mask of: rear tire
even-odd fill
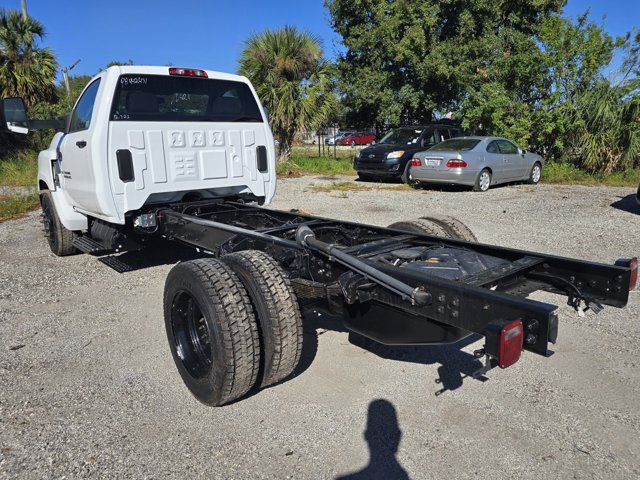
[[[439,237],[472,242],[477,242],[476,237],[470,229],[460,221],[450,216],[432,215],[428,217],[424,217],[414,220],[398,222],[391,224],[388,228],[400,230],[410,233],[416,233]]]
[[[542,171],[542,167],[540,163],[541,162],[535,162],[532,168],[528,178],[527,183],[532,184],[538,184],[541,178]]]
[[[261,370],[258,381],[261,386],[268,386],[283,380],[292,374],[299,362],[302,348],[303,335],[302,320],[297,298],[286,274],[278,262],[266,253],[254,250],[247,250],[223,256],[222,261],[229,265],[245,287],[254,308],[260,330],[262,355]]]
[[[260,360],[260,349],[257,324],[247,292],[229,266],[216,259],[198,259],[180,263],[171,270],[166,280],[164,294],[164,314],[166,331],[174,362],[186,386],[199,401],[208,405],[219,406],[237,399],[247,393],[255,384],[258,376]]]
[[[51,250],[57,256],[66,256],[78,253],[73,244],[74,239],[77,238],[77,234],[73,231],[66,229],[62,224],[57,213],[51,192],[47,190],[42,193],[40,197],[43,219],[43,228]]]
[[[438,224],[447,232],[449,238],[477,243],[478,241],[472,230],[459,220],[453,217],[445,215],[437,215],[434,214],[420,218],[429,220]]]
[[[492,177],[491,172],[485,168],[479,174],[473,187],[473,191],[480,192],[486,192],[490,188]]]
[[[430,220],[422,219],[417,219],[415,220],[396,222],[388,226],[388,228],[399,230],[409,233],[415,233],[438,237],[450,238],[444,228],[438,224]]]

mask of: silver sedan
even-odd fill
[[[544,161],[541,156],[521,149],[514,143],[508,139],[497,137],[474,136],[452,138],[436,145],[429,150],[417,153],[413,156],[409,173],[410,184],[435,183],[457,184],[472,186],[475,191],[486,191],[493,185],[514,181],[526,181],[536,185],[540,180]]]

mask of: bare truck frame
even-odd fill
[[[185,271],[168,278],[165,293],[165,318],[169,340],[176,363],[185,383],[202,402],[218,405],[233,400],[254,386],[275,383],[291,374],[299,358],[302,335],[298,303],[323,308],[340,316],[349,330],[383,344],[394,345],[452,343],[474,333],[485,337],[485,346],[474,354],[485,359],[484,367],[474,374],[480,376],[496,365],[505,368],[518,361],[522,349],[545,356],[550,353],[548,346],[556,341],[558,329],[557,306],[525,298],[534,291],[543,290],[566,296],[569,304],[581,314],[586,310],[598,312],[606,305],[623,308],[637,280],[637,259],[619,260],[615,266],[475,243],[465,234],[463,225],[448,217],[432,217],[413,222],[401,222],[385,228],[268,209],[236,200],[222,199],[218,201],[195,201],[158,207],[129,220],[129,226],[119,229],[95,220],[90,230],[95,238],[77,238],[76,245],[87,253],[105,253],[106,249],[134,248],[150,234],[197,248],[208,260],[181,263],[173,269]],[[223,276],[236,273],[249,293],[249,307],[256,315],[248,324],[249,338],[228,340],[250,345],[248,353],[235,351],[230,356],[216,359],[216,350],[228,347],[219,323],[239,313],[222,307],[228,288]],[[213,285],[218,291],[213,310],[204,304],[211,301],[211,290],[200,290],[187,278],[196,276],[195,284]],[[247,379],[235,391],[224,390],[240,376]],[[259,284],[281,285],[281,291]],[[243,365],[243,354],[255,357]],[[117,256],[111,266],[118,268]],[[277,307],[287,308],[285,312],[277,312]]]
[[[623,308],[638,278],[637,259],[620,260],[613,266],[479,244],[468,227],[450,217],[432,215],[413,221],[402,221],[385,228],[265,209],[275,194],[276,180],[275,144],[266,113],[248,79],[240,76],[192,68],[129,65],[109,67],[90,80],[71,111],[62,121],[30,121],[22,98],[0,100],[0,134],[26,134],[35,129],[56,129],[49,146],[38,155],[38,185],[44,227],[52,252],[60,257],[81,251],[102,256],[101,260],[119,271],[128,268],[122,257],[110,254],[156,247],[164,255],[176,241],[196,248],[200,254],[173,267],[166,279],[163,304],[166,333],[175,364],[185,384],[201,402],[218,406],[240,398],[254,388],[274,384],[289,377],[298,365],[302,348],[302,307],[322,308],[341,317],[346,329],[378,342],[391,345],[452,343],[472,334],[484,336],[485,346],[474,353],[486,360],[477,377],[496,365],[505,369],[520,359],[522,349],[548,356],[548,344],[556,341],[558,326],[556,306],[526,298],[535,291],[544,290],[563,295],[578,312],[602,310],[604,304]]]

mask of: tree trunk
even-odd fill
[[[281,136],[280,142],[278,146],[277,163],[284,163],[288,161],[290,157],[292,149],[292,145],[291,140],[284,137],[286,136]]]

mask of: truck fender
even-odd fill
[[[56,184],[54,170],[57,157],[57,147],[63,134],[59,132],[53,138],[48,148],[40,153],[38,157],[38,190],[39,194],[48,189],[51,193],[55,208],[61,222],[66,229],[74,231],[85,230],[88,228],[87,216],[75,211],[66,192]]]

